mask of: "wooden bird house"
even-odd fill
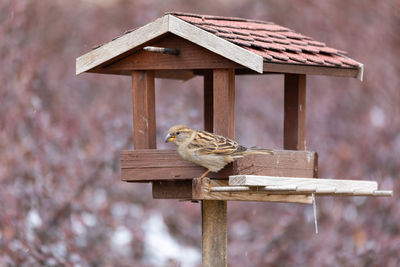
[[[320,75],[350,77],[362,80],[364,65],[346,56],[344,52],[327,46],[323,43],[289,29],[273,23],[246,19],[179,13],[169,13],[144,26],[128,32],[108,43],[104,44],[77,58],[76,63],[76,75],[84,72],[128,75],[132,76],[134,136],[134,150],[121,150],[121,180],[128,182],[152,182],[153,198],[169,199],[202,200],[203,240],[203,266],[226,266],[226,201],[230,200],[311,203],[311,195],[364,196],[391,195],[391,191],[379,191],[376,182],[326,179],[318,179],[318,153],[306,151],[305,137],[306,133],[306,75]],[[156,146],[155,78],[188,79],[195,76],[204,76],[204,129],[234,139],[235,76],[244,74],[262,75],[267,74],[284,74],[284,133],[284,147],[273,155],[252,155],[236,161],[217,173],[211,173],[206,179],[197,179],[206,169],[182,160],[175,150],[158,150]]]

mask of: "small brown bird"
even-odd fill
[[[206,172],[201,175],[201,178],[205,177],[210,171],[217,172],[223,168],[228,164],[238,159],[250,154],[274,154],[274,151],[270,149],[251,149],[240,145],[235,141],[222,136],[204,131],[199,131],[191,129],[184,125],[175,125],[169,129],[165,142],[170,142],[174,143],[180,156],[185,160],[195,163],[208,169]]]

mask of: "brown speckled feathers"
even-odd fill
[[[202,177],[210,171],[217,172],[227,165],[235,160],[250,154],[274,154],[273,150],[269,149],[249,149],[240,145],[235,141],[222,136],[204,131],[199,131],[193,130],[184,125],[177,125],[170,128],[166,137],[165,141],[168,142],[170,141],[174,143],[180,156],[186,160],[195,163],[208,169],[208,171],[203,174]]]
[[[193,149],[197,150],[201,155],[210,154],[226,155],[230,155],[243,152],[247,150],[247,148],[238,144],[236,141],[229,139],[219,135],[214,134],[204,131],[197,131],[197,134],[193,140],[188,146],[188,149]]]

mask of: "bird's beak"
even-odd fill
[[[173,142],[175,138],[175,136],[168,134],[167,135],[165,139],[165,143],[169,142],[169,141]]]

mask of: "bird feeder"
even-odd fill
[[[167,199],[202,200],[202,240],[203,266],[226,266],[226,252],[227,242],[226,219],[227,200],[311,203],[311,194],[327,196],[391,196],[392,191],[379,191],[376,181],[363,181],[328,179],[318,179],[318,157],[316,152],[306,151],[305,137],[306,133],[306,75],[320,75],[350,77],[362,80],[364,65],[346,56],[344,52],[330,47],[309,37],[273,23],[246,19],[179,13],[169,13],[142,27],[127,32],[121,36],[86,53],[76,59],[76,74],[87,72],[92,73],[130,75],[132,79],[133,99],[134,150],[121,150],[121,180],[128,182],[151,182],[154,199]],[[155,95],[155,78],[186,79],[196,76],[204,76],[204,130],[234,139],[235,76],[244,74],[284,74],[284,116],[283,149],[272,155],[251,155],[236,161],[217,173],[209,173],[208,178],[198,179],[205,169],[181,159],[175,150],[158,150],[156,146]]]

